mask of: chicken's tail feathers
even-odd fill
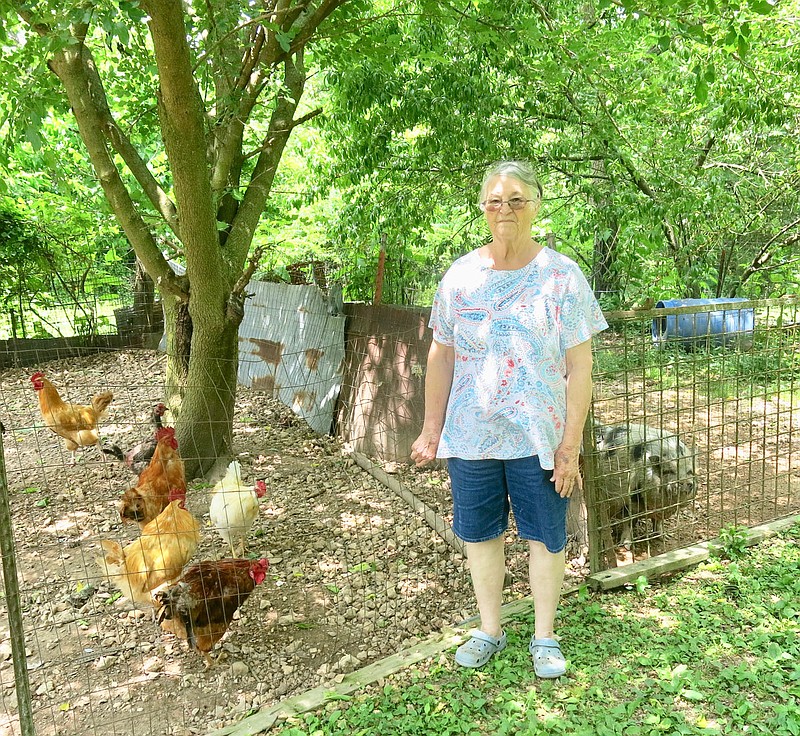
[[[226,485],[229,483],[239,483],[241,476],[241,466],[238,460],[232,460],[228,466],[223,481]]]
[[[153,598],[157,609],[156,614],[156,621],[160,626],[163,621],[172,619],[174,614],[171,600],[170,589],[166,588],[153,594]]]
[[[221,485],[227,488],[239,486],[241,479],[241,466],[238,460],[232,460],[228,466],[225,475],[221,481]]]
[[[113,399],[114,394],[110,391],[105,391],[97,394],[92,397],[91,402],[93,408],[98,416],[98,417],[104,414]]]
[[[125,455],[119,446],[115,445],[102,447],[102,452],[107,455],[109,455],[120,461],[125,461]]]
[[[120,544],[111,540],[101,540],[100,544],[104,554],[95,558],[95,563],[102,572],[106,579],[110,579],[119,574],[120,570],[124,565],[124,553]]]
[[[238,460],[232,460],[227,467],[225,474],[214,486],[212,493],[220,491],[224,494],[229,491],[238,489],[240,484],[241,474],[241,467]]]

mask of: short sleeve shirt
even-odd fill
[[[454,348],[455,358],[453,379],[437,456],[470,459],[510,459],[538,455],[542,468],[554,468],[554,453],[563,436],[566,417],[566,350],[582,343],[608,326],[590,287],[576,262],[546,247],[524,268],[508,271],[496,270],[475,250],[454,262],[438,285],[429,322],[435,341]]]

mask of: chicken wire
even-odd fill
[[[165,356],[146,350],[127,350],[52,361],[21,368],[0,372],[0,410],[24,624],[25,649],[36,734],[207,734],[263,706],[324,683],[333,684],[346,673],[413,644],[427,634],[472,615],[471,595],[462,560],[409,504],[361,469],[336,438],[314,434],[302,420],[263,392],[239,387],[234,420],[234,447],[246,481],[266,480],[268,491],[247,541],[247,556],[271,561],[267,580],[255,589],[212,654],[215,664],[206,672],[200,655],[157,627],[150,610],[134,607],[102,576],[96,562],[103,538],[126,543],[138,537],[138,527],[122,523],[117,506],[121,494],[135,479],[125,466],[93,447],[80,450],[74,466],[60,438],[44,426],[29,376],[41,369],[68,402],[85,403],[99,390],[112,390],[115,396],[101,430],[104,441],[127,448],[152,433],[152,407],[163,398]],[[0,629],[0,734],[20,733],[5,604]],[[187,507],[202,524],[202,539],[192,561],[229,556],[229,549],[208,525],[210,483],[190,478]],[[442,473],[435,469],[424,476],[444,485]]]
[[[99,269],[94,261],[79,258],[53,270],[51,263],[29,260],[24,276],[20,275],[18,280],[0,284],[0,289],[3,293],[3,307],[0,311],[0,339],[36,339],[62,337],[104,335],[116,333],[119,314],[136,302],[134,269],[127,263],[108,264],[104,269]]]

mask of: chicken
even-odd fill
[[[90,405],[83,405],[64,402],[55,386],[39,371],[29,377],[37,394],[42,416],[47,427],[64,439],[65,448],[71,453],[71,464],[75,464],[76,458],[75,453],[78,447],[86,447],[100,444],[98,421],[106,415],[107,408],[113,399],[113,393],[109,391],[100,392],[93,396]]]
[[[124,596],[136,604],[155,604],[151,592],[163,585],[171,583],[178,579],[184,567],[194,553],[200,540],[200,524],[194,516],[184,508],[185,492],[174,488],[170,494],[170,502],[160,514],[143,528],[141,536],[123,548],[117,541],[101,540],[103,556],[95,561],[109,580],[120,589]]]
[[[241,485],[241,468],[239,462],[234,460],[229,464],[225,476],[213,487],[209,512],[213,527],[224,541],[229,545],[233,556],[237,556],[236,543],[239,547],[238,555],[244,555],[245,539],[259,513],[259,500],[266,492],[266,486],[263,481],[257,481],[255,486],[249,487]]]
[[[156,430],[156,447],[150,463],[140,475],[137,485],[128,489],[123,493],[120,503],[120,515],[123,521],[136,521],[143,527],[155,518],[168,505],[171,488],[186,491],[185,469],[183,461],[177,451],[177,442],[174,428],[166,427]]]
[[[204,658],[207,670],[211,665],[210,652],[215,644],[226,632],[234,614],[250,595],[256,586],[265,579],[269,564],[267,558],[257,560],[241,559],[223,559],[215,561],[202,561],[189,566],[176,583],[156,593],[154,597],[157,605],[156,619],[163,629],[184,640]]]
[[[150,462],[154,454],[157,445],[156,434],[163,427],[162,418],[167,408],[165,404],[159,402],[154,409],[151,416],[151,421],[154,427],[154,431],[152,435],[125,452],[117,444],[103,449],[103,452],[123,462],[135,475],[140,475]]]

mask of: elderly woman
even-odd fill
[[[455,261],[438,285],[430,320],[433,336],[426,372],[424,426],[412,447],[411,457],[419,467],[437,457],[447,458],[454,505],[453,530],[465,543],[481,624],[455,653],[458,664],[478,668],[506,646],[506,635],[501,626],[501,604],[505,568],[504,535],[508,525],[509,509],[513,510],[519,536],[528,541],[530,586],[534,601],[535,629],[529,647],[537,677],[557,678],[566,672],[565,660],[554,632],[554,621],[565,570],[566,512],[571,493],[582,484],[578,463],[583,427],[591,400],[592,335],[608,327],[586,279],[573,261],[533,240],[530,227],[541,206],[542,189],[528,163],[506,160],[489,169],[480,190],[480,202],[493,240]]]

